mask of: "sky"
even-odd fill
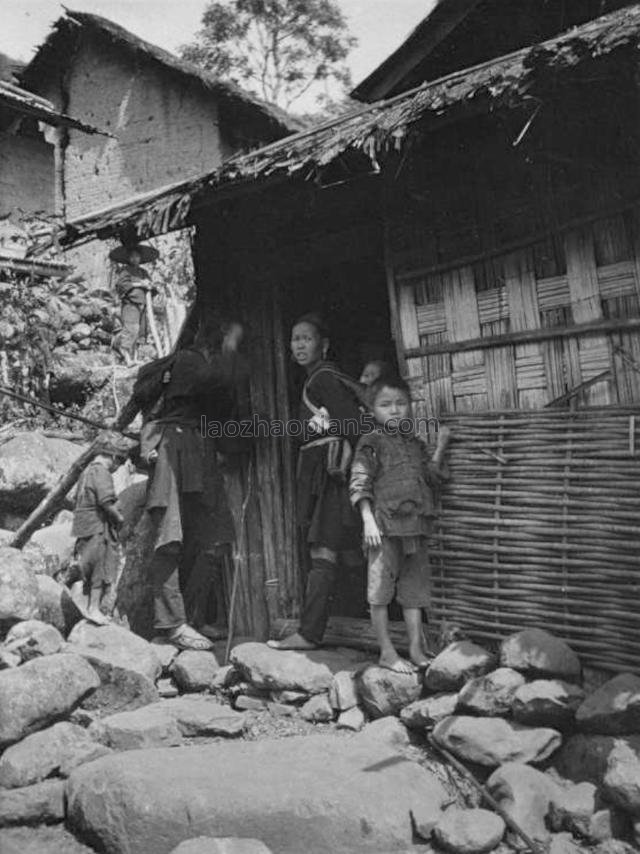
[[[435,4],[435,0],[336,0],[349,22],[351,31],[360,42],[349,58],[354,85],[362,80],[387,56],[397,47]],[[189,41],[198,29],[207,0],[65,0],[68,8],[102,15],[123,26],[137,35],[168,50],[175,52],[179,46]],[[16,59],[27,61],[33,56],[36,48],[45,38],[52,24],[64,11],[59,0],[0,0],[0,51]]]

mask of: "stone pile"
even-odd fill
[[[587,846],[599,854],[626,854],[627,844],[640,842],[640,677],[619,674],[588,694],[583,689],[580,661],[566,643],[545,632],[529,629],[507,638],[495,654],[464,639],[447,645],[424,673],[399,674],[372,664],[368,654],[346,649],[283,653],[256,642],[238,643],[224,667],[212,652],[178,652],[172,645],[147,641],[118,625],[96,626],[83,620],[65,588],[47,575],[38,575],[26,555],[4,546],[0,551],[0,848],[24,825],[67,825],[60,833],[71,833],[108,854],[158,852],[299,852],[301,837],[309,851],[408,851],[417,836],[439,849],[467,854],[492,850],[504,843],[523,845],[499,817],[479,804],[467,809],[446,774],[433,771],[435,753],[425,743],[425,736],[474,770],[498,802],[530,838],[557,854],[571,854]],[[253,723],[274,719],[291,728],[291,738],[256,737]],[[429,768],[416,761],[416,751],[429,757]]]
[[[19,551],[5,546],[0,549],[0,827],[62,822],[66,815],[66,782],[75,769],[116,752],[149,747],[185,745],[195,737],[237,737],[245,730],[245,716],[218,701],[211,693],[187,693],[173,700],[162,700],[157,685],[171,673],[183,692],[209,691],[219,667],[213,653],[178,652],[173,646],[152,644],[116,624],[98,627],[84,620],[65,587],[47,575],[36,575],[28,558]]]
[[[588,696],[582,686],[581,660],[565,642],[542,630],[528,629],[506,638],[495,655],[468,640],[451,643],[432,662],[424,675],[396,673],[376,665],[358,663],[356,656],[346,669],[336,669],[323,652],[302,653],[274,651],[262,644],[248,643],[236,647],[216,686],[240,709],[269,709],[275,714],[294,714],[315,722],[358,731],[369,721],[396,715],[411,732],[428,734],[437,747],[444,748],[485,780],[493,796],[533,840],[569,853],[581,844],[625,851],[626,840],[640,845],[640,678],[630,674],[617,675]],[[436,824],[427,835],[438,845],[460,852],[490,850],[503,839],[505,828],[498,834],[497,823],[479,815],[463,819],[445,812],[440,830]],[[506,840],[517,845],[517,837],[508,832]],[[466,838],[477,827],[475,843]],[[454,844],[452,828],[458,829]]]

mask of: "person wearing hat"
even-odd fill
[[[112,261],[123,265],[118,274],[115,287],[121,302],[121,318],[122,330],[114,340],[113,348],[123,359],[127,366],[135,362],[137,344],[142,339],[146,338],[147,332],[146,305],[146,295],[148,291],[156,292],[151,285],[149,275],[142,265],[156,260],[160,254],[151,246],[136,243],[128,246],[120,246],[110,252],[109,256]]]
[[[96,455],[83,473],[78,484],[72,529],[72,535],[76,537],[75,554],[84,584],[84,593],[88,596],[87,618],[100,625],[109,623],[110,617],[103,611],[116,579],[119,564],[118,531],[125,520],[118,509],[112,472],[127,459],[131,447],[129,442],[116,434],[106,431],[96,441]]]

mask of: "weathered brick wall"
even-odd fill
[[[142,55],[137,60],[119,49],[85,37],[66,84],[68,101],[64,106],[67,112],[114,134],[114,139],[72,131],[65,155],[65,189],[67,217],[72,218],[165,185],[215,168],[228,153],[222,143],[218,122],[218,111],[214,97],[178,75],[166,73]]]
[[[27,213],[45,212],[52,213],[54,208],[54,148],[43,140],[0,132],[0,218],[18,209]]]

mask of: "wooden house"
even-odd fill
[[[356,113],[226,162],[220,170],[67,225],[67,243],[115,235],[125,225],[146,236],[189,223],[194,224],[199,313],[241,311],[249,324],[253,409],[274,419],[287,419],[296,404],[288,352],[289,326],[302,311],[320,308],[330,319],[333,347],[345,368],[355,373],[366,357],[392,352],[411,385],[417,415],[450,422],[456,437],[451,449],[452,482],[443,492],[439,529],[432,549],[437,618],[457,621],[474,636],[493,640],[526,626],[539,626],[565,636],[593,666],[639,671],[640,635],[640,458],[637,428],[640,399],[640,204],[638,63],[640,4],[631,4],[562,33],[365,106]],[[292,450],[286,439],[256,439],[254,455],[233,484],[234,501],[247,501],[241,543],[240,630],[266,635],[269,618],[296,616],[301,584],[295,529]]]

